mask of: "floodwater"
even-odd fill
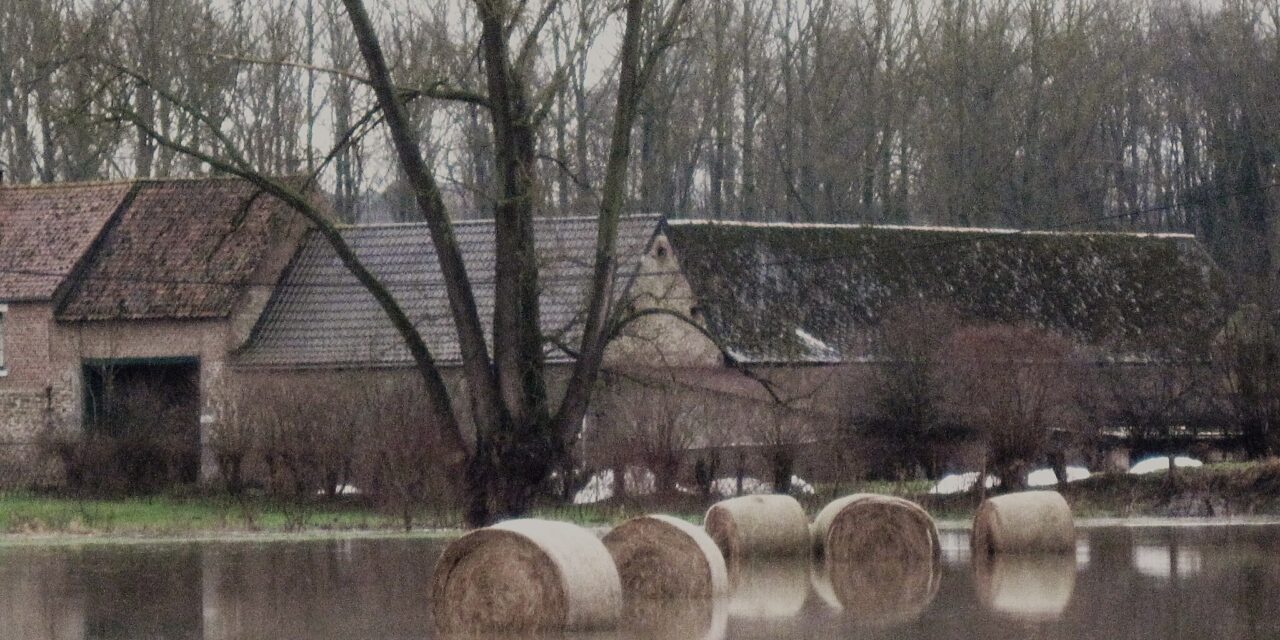
[[[1080,529],[1075,557],[1011,558],[975,566],[968,554],[967,531],[945,531],[942,574],[923,599],[905,603],[886,597],[863,600],[874,604],[844,606],[806,564],[778,564],[742,572],[732,598],[715,606],[654,610],[632,606],[624,630],[608,638],[772,639],[777,638],[1127,638],[1280,638],[1280,526],[1116,527]],[[427,585],[433,562],[445,543],[439,540],[391,538],[272,542],[202,542],[154,544],[20,545],[0,547],[0,638],[32,640],[135,639],[159,640],[432,639]]]

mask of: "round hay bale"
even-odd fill
[[[613,629],[620,620],[622,601],[621,581],[608,550],[593,533],[572,524],[532,519],[508,521],[469,533],[450,544],[437,562],[430,582],[435,625],[444,633],[567,631]]]
[[[729,613],[732,618],[770,619],[794,617],[800,613],[806,602],[810,589],[809,572],[810,563],[807,556],[744,559],[729,564],[730,586]]]
[[[918,618],[934,600],[941,583],[941,564],[930,560],[923,563],[905,563],[881,559],[862,563],[826,562],[814,564],[811,576],[814,591],[827,606],[836,611],[840,611],[857,626],[884,628],[905,624]]]
[[[636,600],[628,603],[623,614],[621,634],[629,638],[643,638],[655,640],[722,640],[727,636],[729,615],[726,598],[679,600]]]
[[[809,555],[810,533],[807,517],[802,506],[794,498],[784,495],[755,495],[735,498],[719,502],[709,507],[704,520],[704,528],[721,551],[726,561],[732,563],[740,558]]]
[[[1016,619],[1028,621],[1051,621],[1060,618],[1070,601],[1074,588],[1076,573],[1075,557],[1068,555],[998,554],[984,555],[974,557],[975,587],[984,606],[994,612]]]
[[[813,526],[815,554],[827,560],[844,563],[893,562],[930,565],[941,558],[941,545],[935,523],[926,511],[916,503],[897,497],[872,494],[854,494],[831,502],[818,513]]]
[[[977,511],[972,525],[971,546],[975,556],[996,553],[1073,553],[1075,548],[1075,531],[1070,507],[1059,493],[1052,491],[1032,491],[1004,495],[986,499]]]
[[[605,535],[602,541],[612,556],[620,577],[625,599],[706,599],[726,595],[728,587],[727,569],[720,550],[704,530],[680,519],[662,515],[646,515],[628,520]]]

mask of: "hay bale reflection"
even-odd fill
[[[1068,555],[997,554],[990,556],[979,554],[974,557],[975,588],[983,605],[991,611],[1017,619],[1031,621],[1051,621],[1060,618],[1070,601],[1074,588],[1076,573],[1075,557]]]
[[[802,557],[741,560],[729,564],[730,587],[729,614],[735,618],[787,618],[797,616],[803,608],[810,589],[809,570],[810,560],[806,555]]]
[[[824,562],[814,566],[811,575],[813,590],[828,607],[843,614],[855,625],[876,628],[888,628],[908,623],[918,618],[934,600],[941,583],[941,563],[928,559],[904,562],[900,559],[882,558],[858,563],[836,562]]]
[[[681,601],[642,599],[628,601],[623,616],[621,637],[661,640],[722,640],[727,636],[729,610],[727,598],[716,598]]]

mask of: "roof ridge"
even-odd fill
[[[148,184],[168,184],[186,182],[200,183],[205,182],[242,181],[248,183],[244,178],[232,175],[213,175],[209,176],[178,176],[144,177],[86,180],[66,181],[60,181],[48,183],[22,183],[0,184],[0,191],[13,190],[46,190],[88,188],[118,186],[134,186]]]
[[[668,219],[667,224],[673,226],[722,226],[764,228],[896,230],[907,231],[933,231],[951,233],[969,233],[999,235],[1078,236],[1115,236],[1145,238],[1176,239],[1195,239],[1196,235],[1189,233],[1098,230],[1060,230],[970,227],[949,226],[872,224],[868,223],[803,223],[685,218],[687,219]]]
[[[114,179],[112,180],[100,180],[46,183],[26,183],[4,184],[0,185],[0,192],[12,191],[50,190],[123,186],[131,186],[137,183],[137,179]]]
[[[340,231],[386,228],[398,228],[427,227],[429,223],[422,221],[406,221],[404,222],[381,222],[346,224],[336,225]],[[574,222],[598,222],[598,216],[543,216],[534,218],[535,223],[543,221]],[[454,226],[472,226],[491,225],[496,222],[492,219],[477,218],[452,221]],[[620,220],[658,220],[663,218],[662,214],[650,213],[644,214],[629,214],[620,216]]]

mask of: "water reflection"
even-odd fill
[[[644,638],[656,640],[723,640],[727,635],[729,615],[728,601],[725,597],[712,600],[675,602],[665,601],[633,601],[627,603],[622,625],[623,637]]]
[[[1200,549],[1180,547],[1171,545],[1138,544],[1133,547],[1132,560],[1134,568],[1142,575],[1159,579],[1184,578],[1196,575],[1202,571],[1203,559]]]
[[[980,554],[974,558],[974,584],[980,601],[993,612],[1017,619],[1036,622],[1058,620],[1070,603],[1076,580],[1076,559],[1074,555],[1058,554],[998,554],[990,555]]]
[[[728,609],[730,615],[735,618],[792,618],[801,612],[809,595],[809,558],[777,558],[773,559],[751,559],[729,565],[730,595]]]
[[[860,626],[884,628],[902,625],[919,617],[936,596],[941,582],[941,566],[930,558],[920,558],[921,562],[909,563],[895,562],[890,559],[861,563],[824,562],[816,564],[811,571],[812,590],[829,609],[843,614],[846,620]]]
[[[939,529],[939,542],[941,549],[941,559],[948,564],[956,564],[968,561],[970,554],[968,531],[963,531],[952,529]]]
[[[428,578],[434,562],[435,548],[422,549],[421,545],[379,544],[375,541],[344,541],[297,545],[228,545],[206,548],[200,568],[205,628],[204,640],[225,640],[249,638],[308,639],[374,637],[422,637],[430,627]]]
[[[887,571],[846,574],[836,580],[802,561],[747,564],[733,569],[734,595],[718,602],[667,605],[630,603],[620,631],[567,640],[689,639],[693,640],[985,638],[1122,638],[1138,640],[1213,638],[1260,640],[1280,637],[1280,619],[1273,604],[1280,599],[1280,527],[1143,528],[1081,529],[1077,548],[1089,547],[1088,557],[999,557],[978,562],[947,556],[941,581],[902,580],[897,589],[871,589],[893,583]],[[444,541],[398,539],[269,543],[130,545],[67,547],[0,547],[0,640],[102,640],[122,638],[157,640],[304,639],[433,640],[427,581]],[[943,533],[944,548],[967,549],[967,536]]]
[[[49,552],[16,553],[10,549],[8,553],[0,553],[0,626],[5,637],[57,640],[79,640],[85,637],[86,625],[84,603],[76,586],[76,578],[64,554]]]

